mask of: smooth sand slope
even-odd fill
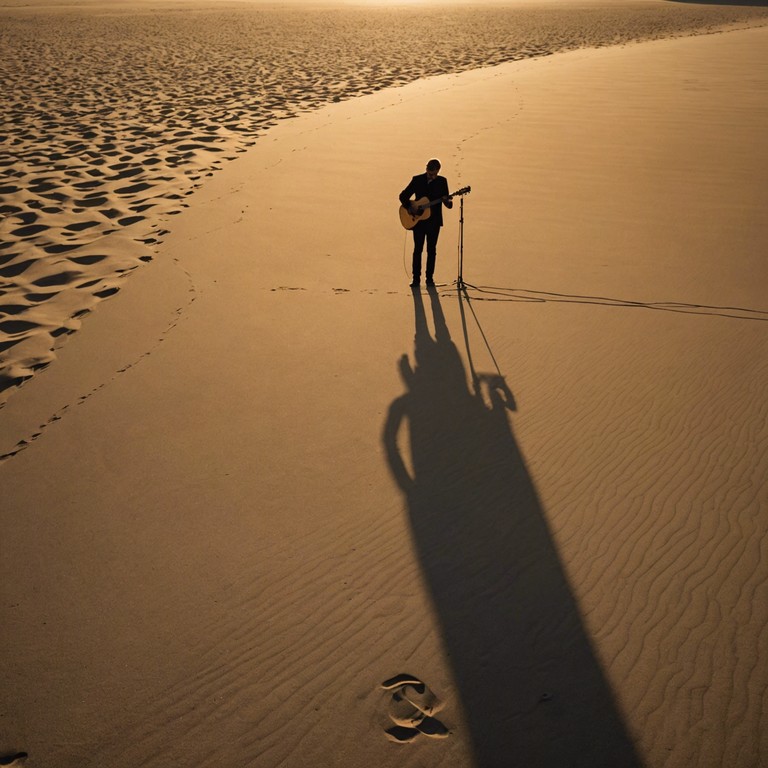
[[[5,87],[0,91],[0,407],[22,382],[49,365],[64,342],[81,327],[83,317],[121,288],[125,277],[151,259],[186,199],[200,184],[281,119],[340,100],[433,75],[579,48],[710,31],[724,24],[751,23],[768,18],[767,9],[738,6],[702,6],[656,0],[604,0],[583,5],[561,0],[538,0],[510,5],[334,6],[181,0],[48,3],[23,1],[0,5],[0,77]],[[429,30],[430,45],[424,49],[424,30]]]
[[[57,363],[11,398],[3,413],[3,498],[2,751],[27,751],[29,766],[511,766],[764,766],[768,525],[765,382],[768,375],[768,306],[765,301],[768,188],[768,30],[759,29],[548,57],[428,80],[347,102],[281,124],[199,190],[174,224],[154,265],[139,272],[72,337]],[[464,272],[469,300],[459,301],[455,287],[458,208],[442,233],[437,292],[411,294],[404,264],[408,241],[396,218],[396,193],[435,154],[454,188],[472,185],[465,204]],[[425,686],[383,689],[397,674],[418,678]],[[409,699],[432,714],[418,732]]]

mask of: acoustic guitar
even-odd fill
[[[444,197],[430,201],[427,197],[423,197],[409,204],[416,207],[416,213],[412,214],[408,207],[401,205],[399,211],[400,221],[405,229],[410,230],[414,228],[419,221],[423,221],[429,218],[432,207],[444,201]],[[467,186],[447,196],[450,199],[456,196],[465,195],[471,191],[471,187]]]

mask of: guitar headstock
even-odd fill
[[[467,194],[471,192],[471,188],[470,186],[466,186],[451,194],[451,197],[457,196],[461,196]]]

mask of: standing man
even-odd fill
[[[436,248],[441,226],[443,225],[442,210],[443,203],[448,208],[452,208],[453,203],[449,196],[448,182],[445,177],[438,175],[441,165],[438,159],[432,159],[427,162],[426,173],[414,176],[408,185],[399,195],[400,203],[414,215],[419,212],[413,202],[427,197],[429,201],[441,200],[430,208],[430,216],[418,222],[412,230],[414,239],[414,247],[412,267],[413,278],[411,286],[418,287],[420,283],[422,260],[422,253],[425,240],[427,245],[426,286],[434,285],[433,277],[436,257]]]

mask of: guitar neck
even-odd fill
[[[445,202],[445,198],[439,198],[429,202],[427,207],[432,207],[440,203]],[[447,198],[448,200],[452,199],[452,198],[457,195],[461,193],[457,192],[448,195]]]
[[[471,187],[465,187],[460,189],[455,192],[448,195],[447,198],[449,200],[456,196],[460,196],[468,193],[471,191]],[[444,198],[439,198],[429,202],[427,207],[431,207],[437,204],[444,202]]]

